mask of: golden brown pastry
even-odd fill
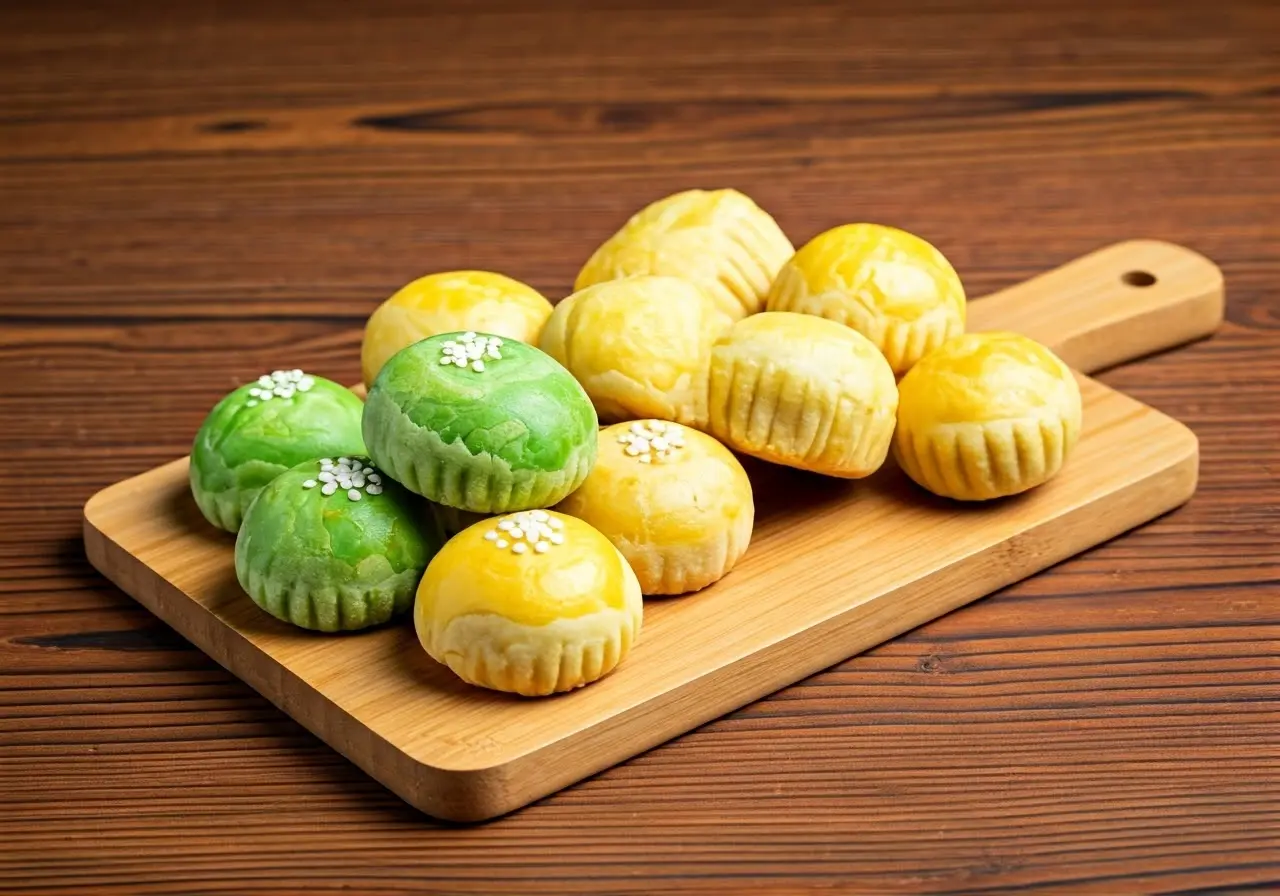
[[[711,352],[707,431],[735,450],[777,463],[843,478],[860,478],[871,474],[884,463],[892,436],[898,399],[894,375],[883,355],[863,335],[838,323],[815,316],[784,312],[766,312],[737,321],[714,345]]]
[[[596,464],[582,485],[556,508],[589,523],[610,539],[631,565],[645,594],[679,594],[704,588],[727,574],[748,548],[755,516],[751,485],[740,463],[728,449],[706,434],[658,419],[616,424],[601,430]]]
[[[710,191],[690,190],[672,195],[646,206],[594,252],[577,277],[575,291],[616,278],[638,275],[662,275],[677,276],[697,283],[732,320],[761,311],[770,286],[784,262],[793,255],[793,246],[772,217],[745,195],[731,188]]]
[[[866,335],[884,354],[899,377],[923,356],[964,329],[966,305],[962,283],[947,259],[928,242],[902,230],[875,224],[848,224],[819,234],[802,247],[783,267],[769,293],[768,310],[812,314],[842,323]]]
[[[601,283],[571,295],[557,305],[542,334],[539,347],[569,369],[589,395],[601,419],[605,422],[653,417],[701,427],[706,417],[706,382],[711,344],[731,323],[695,284],[674,277],[638,276]]]
[[[429,275],[412,281],[380,305],[367,322],[362,347],[362,375],[366,387],[371,387],[379,371],[390,357],[412,343],[443,333],[474,331],[535,344],[553,306],[532,287],[500,274],[480,271],[454,271]]]
[[[619,664],[640,632],[643,611],[640,587],[629,565],[607,538],[581,520],[552,511],[532,510],[498,517],[473,525],[449,540],[429,564],[417,591],[414,613],[416,632],[426,652],[470,684],[532,697],[570,690],[602,678]]]
[[[1074,374],[1050,350],[1028,338],[1013,333],[984,333],[959,336],[925,357],[902,379],[894,453],[902,469],[916,482],[935,494],[961,500],[985,500],[1019,493],[1046,482],[1060,470],[1079,435],[1082,416],[1081,396]]]

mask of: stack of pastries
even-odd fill
[[[1072,372],[1047,348],[1014,333],[965,333],[966,294],[953,267],[933,245],[904,231],[865,222],[834,227],[796,249],[770,214],[740,192],[691,190],[659,200],[637,213],[588,258],[569,296],[554,305],[533,288],[496,272],[460,271],[429,274],[398,290],[368,318],[361,356],[367,399],[303,370],[275,370],[230,393],[212,410],[196,437],[189,470],[195,503],[213,526],[236,533],[236,573],[247,595],[268,614],[299,627],[333,633],[378,626],[410,611],[424,651],[470,684],[531,697],[571,690],[604,677],[621,663],[641,631],[644,596],[678,595],[702,590],[727,574],[748,550],[755,516],[752,486],[737,455],[846,480],[870,476],[893,454],[904,473],[930,493],[959,501],[987,501],[1033,489],[1060,472],[1080,432],[1082,399]]]

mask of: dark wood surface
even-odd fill
[[[752,891],[1003,892],[1043,887],[1082,892],[1280,889],[1280,6],[1270,2],[1083,2],[782,5],[609,3],[167,3],[120,0],[0,5],[0,859],[0,888],[85,892],[409,890],[548,892]],[[845,220],[882,220],[926,235],[953,259],[974,296],[1015,282],[1108,242],[1145,235],[1188,244],[1216,260],[1227,274],[1229,318],[1217,338],[1100,377],[1192,426],[1202,441],[1202,485],[1193,503],[1161,520],[509,817],[481,827],[443,826],[416,814],[135,605],[87,566],[79,539],[80,506],[94,490],[182,454],[207,408],[233,384],[281,364],[355,382],[362,319],[399,284],[433,269],[496,268],[561,297],[591,248],[644,202],[683,187],[741,187],[773,212],[797,242]]]

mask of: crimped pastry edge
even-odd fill
[[[748,504],[739,516],[696,543],[673,545],[639,542],[618,538],[614,543],[635,572],[643,593],[647,595],[677,595],[697,591],[714,583],[731,571],[747,550],[754,526],[754,507]]]
[[[903,471],[920,486],[940,496],[965,501],[984,501],[1018,494],[1045,483],[1062,469],[1079,436],[1079,423],[1064,415],[1055,418],[1029,417],[936,426],[921,434],[900,426],[895,433],[893,443],[894,455]]]

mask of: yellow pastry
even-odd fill
[[[651,274],[677,276],[697,283],[733,321],[762,310],[770,285],[783,264],[794,252],[793,246],[772,217],[741,192],[729,189],[711,191],[691,190],[672,195],[646,206],[594,252],[577,277],[575,290],[620,277]]]
[[[805,313],[827,318],[851,327],[869,338],[884,354],[899,377],[919,359],[950,338],[963,332],[965,321],[965,296],[959,277],[945,257],[929,243],[902,230],[874,224],[849,224],[829,230],[808,241],[782,268],[768,295],[768,310]]]
[[[455,271],[429,275],[410,282],[380,305],[367,322],[362,347],[362,374],[366,387],[370,387],[384,364],[390,357],[409,345],[434,335],[453,332],[474,331],[534,344],[552,310],[551,304],[536,290],[520,282],[499,274],[480,271]]]
[[[1079,435],[1082,416],[1081,394],[1071,370],[1047,348],[1025,337],[1010,333],[984,333],[959,336],[925,357],[901,380],[897,430],[894,439],[894,454],[903,470],[916,482],[935,494],[961,500],[984,500],[1015,494],[1042,484],[1060,470]]]
[[[698,426],[705,422],[707,369],[711,344],[731,323],[695,284],[674,277],[638,276],[598,284],[571,295],[557,305],[542,334],[539,347],[569,369],[589,395],[601,419],[607,422],[652,417]]]
[[[533,510],[493,518],[471,526],[452,538],[430,562],[417,590],[414,617],[417,634],[427,653],[473,685],[532,697],[570,690],[597,680],[612,671],[628,652],[642,625],[642,599],[639,584],[627,562],[605,536],[581,520],[551,511]]]
[[[898,398],[894,375],[883,355],[862,334],[832,321],[809,315],[781,312],[766,312],[740,320],[717,341],[711,352],[708,431],[735,450],[777,463],[843,478],[860,478],[871,474],[883,464],[892,438]]]
[[[584,483],[556,508],[589,523],[611,540],[634,569],[644,594],[678,594],[701,589],[725,576],[747,549],[755,517],[751,487],[744,469],[731,452],[710,436],[663,421],[649,420],[615,424],[601,431],[597,461]]]

